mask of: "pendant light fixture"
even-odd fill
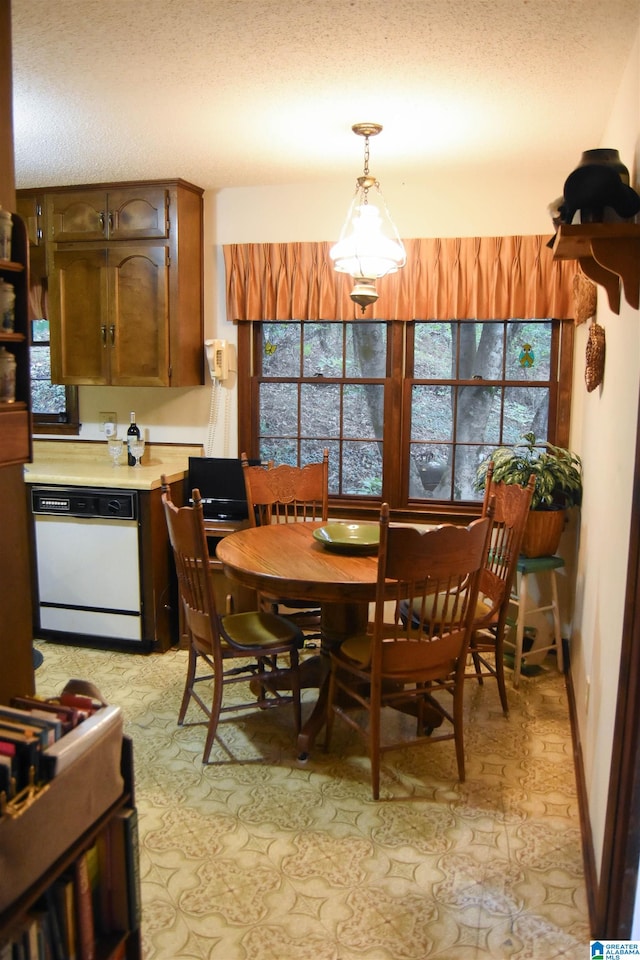
[[[369,171],[369,138],[380,133],[383,128],[379,123],[359,123],[352,126],[353,132],[365,138],[363,176],[357,177],[355,194],[338,241],[329,251],[336,271],[349,274],[354,280],[354,286],[350,296],[352,300],[360,305],[363,313],[366,307],[378,299],[375,283],[377,279],[396,271],[406,264],[406,251],[384,201],[379,182]]]

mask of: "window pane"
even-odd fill
[[[274,377],[298,377],[300,373],[300,338],[301,324],[294,322],[289,323],[265,323],[263,329],[263,345],[262,368],[263,376]]]
[[[502,379],[503,373],[504,339],[504,324],[496,322],[459,322],[459,337],[458,379],[470,379],[491,380]]]
[[[275,439],[267,438],[261,440],[259,454],[260,459],[264,462],[268,462],[272,461],[275,464],[288,464],[292,466],[298,466],[297,440],[293,439]]]
[[[547,439],[549,408],[549,389],[540,387],[535,389],[523,387],[513,388],[506,387],[504,393],[504,422],[502,444],[509,445],[517,442],[524,433],[533,432],[541,440]]]
[[[32,342],[44,342],[48,343],[50,338],[49,327],[49,321],[45,319],[32,320],[31,330],[32,328]]]
[[[450,440],[452,435],[452,388],[448,386],[429,386],[415,385],[412,389],[411,440]]]
[[[300,465],[322,461],[325,446],[329,452],[329,482],[328,486],[330,494],[337,494],[339,491],[339,471],[340,445],[338,441],[326,441],[302,440],[300,444]]]
[[[369,442],[355,442],[351,441],[343,443],[342,452],[342,483],[340,492],[345,495],[380,496],[382,489],[382,449],[380,444]]]
[[[341,324],[333,323],[305,323],[303,329],[303,377],[341,377],[343,372],[342,358],[343,354],[343,328]]]
[[[271,384],[262,384],[260,391],[260,437],[298,437],[298,388],[296,383],[273,383]]]
[[[451,325],[443,322],[421,322],[415,324],[414,378],[419,379],[452,379],[452,338]]]
[[[32,410],[34,414],[60,414],[66,411],[66,388],[62,385],[53,385],[50,381],[50,350],[48,346],[31,347],[30,356],[31,390]]]
[[[343,402],[344,406],[343,419],[343,436],[349,438],[366,439],[364,438],[382,439],[384,424],[384,387],[379,384],[358,385],[348,384],[344,386]]]
[[[346,342],[346,376],[350,378],[382,378],[386,377],[387,361],[387,326],[383,323],[367,323],[360,322],[348,324]]]
[[[544,381],[550,379],[551,361],[552,327],[551,321],[543,322],[511,321],[507,326],[507,344],[505,378],[513,380]]]
[[[340,394],[341,388],[339,384],[302,384],[301,390],[300,437],[338,437],[340,433]]]
[[[477,468],[482,460],[481,452],[484,448],[478,445],[456,445],[454,462],[452,500],[457,501],[473,501],[482,499],[482,494],[475,490],[475,480]],[[490,449],[494,449],[493,444]]]
[[[45,380],[50,380],[51,371],[50,364],[50,348],[47,346],[40,346],[30,348],[30,375],[32,381]]]
[[[457,404],[456,415],[456,441],[468,441],[473,442],[484,441],[497,444],[500,442],[500,418],[502,410],[502,388],[498,386],[482,386],[474,387],[466,385],[457,388],[456,393]]]
[[[451,452],[450,445],[420,443],[411,445],[409,484],[409,499],[439,499],[448,498],[450,485],[449,478],[450,474],[449,463]]]

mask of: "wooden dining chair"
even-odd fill
[[[261,708],[292,705],[296,734],[300,731],[301,717],[298,650],[303,644],[303,637],[298,627],[289,620],[266,611],[252,611],[221,616],[216,608],[200,492],[193,489],[193,506],[177,507],[172,501],[169,487],[162,477],[162,501],[176,569],[180,598],[189,639],[189,655],[186,681],[177,724],[182,725],[192,698],[209,718],[202,762],[208,762],[221,713],[242,710],[257,705]],[[256,700],[222,705],[225,686],[248,681],[257,693]],[[212,696],[210,706],[199,692],[201,683],[212,683]],[[288,657],[289,665],[285,668],[277,667],[277,657],[282,654]]]
[[[241,454],[250,522],[255,526],[278,523],[313,521],[328,521],[328,466],[329,450],[324,448],[322,460],[297,467],[286,464],[259,466],[249,464],[246,452]],[[309,606],[304,600],[288,597],[275,597],[261,594],[260,605],[276,613],[283,605],[287,610],[287,615],[306,631],[307,641],[320,638],[320,610]]]
[[[465,527],[447,524],[422,532],[412,527],[389,526],[389,506],[384,503],[380,515],[380,538],[374,620],[369,634],[347,638],[331,655],[326,744],[329,748],[335,716],[341,717],[365,739],[370,757],[373,799],[379,799],[381,754],[406,746],[429,746],[438,741],[454,739],[459,779],[464,781],[463,692],[466,659],[473,623],[480,573],[484,562],[491,522],[487,516]],[[417,715],[416,734],[393,739],[383,734],[385,707]],[[434,711],[444,722],[429,736],[424,735],[427,719]],[[399,603],[406,600],[417,615],[412,619],[402,618]],[[385,607],[392,599],[394,612],[390,622],[385,619]],[[430,598],[439,595],[437,616]]]
[[[481,575],[469,651],[470,659],[465,678],[482,684],[487,677],[496,679],[503,712],[506,717],[509,712],[504,670],[504,638],[509,610],[511,592],[535,483],[535,475],[531,474],[526,487],[493,481],[493,463],[488,466],[481,517],[491,516],[491,533],[487,554]],[[439,609],[441,598],[433,598],[432,605]],[[402,605],[403,616],[407,617],[408,603]]]
[[[324,448],[322,461],[307,464],[301,467],[295,467],[288,464],[272,465],[250,465],[246,453],[241,454],[250,522],[255,526],[271,523],[294,522],[313,520],[324,521],[328,520],[328,449]]]
[[[474,670],[466,673],[467,679],[476,679],[481,685],[486,676],[496,679],[503,712],[506,717],[509,712],[504,670],[504,638],[509,610],[511,593],[535,484],[535,475],[531,474],[526,486],[493,481],[493,463],[487,470],[482,512],[483,517],[488,515],[490,503],[493,511],[489,548],[480,578],[478,599],[470,645],[470,652]]]

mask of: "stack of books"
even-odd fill
[[[59,698],[13,697],[9,706],[0,705],[0,813],[11,813],[11,804],[27,790],[45,785],[83,754],[108,727],[121,723],[119,706],[107,706],[91,697],[70,693],[62,693]]]

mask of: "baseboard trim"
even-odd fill
[[[598,887],[593,839],[589,814],[584,766],[577,717],[576,704],[569,659],[565,658],[566,669],[565,680],[568,702],[572,742],[574,766],[576,780],[582,842],[584,873],[591,935],[596,936],[595,929],[597,912],[596,908]]]

